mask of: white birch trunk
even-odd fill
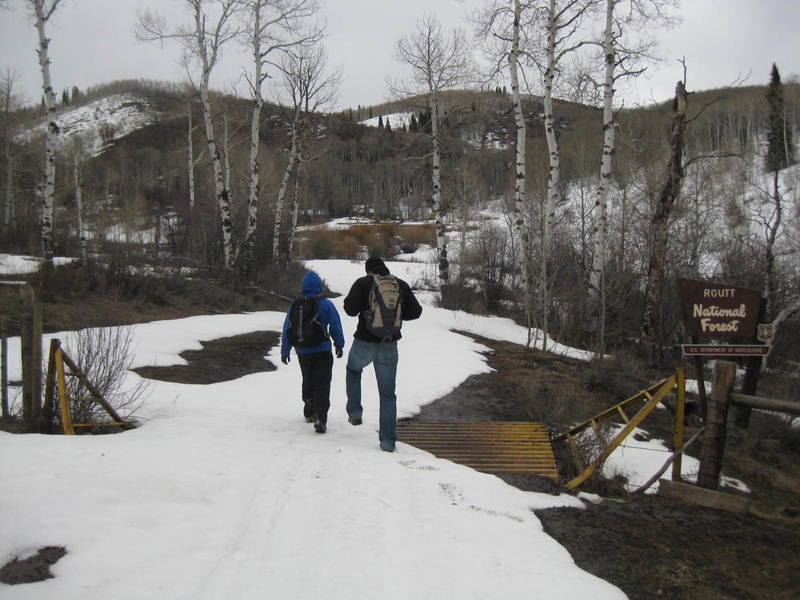
[[[208,94],[207,83],[205,89],[201,89],[201,95],[209,154],[212,158],[215,192],[218,205],[222,235],[223,249],[223,264],[225,268],[231,270],[235,261],[235,253],[230,208],[230,195],[225,183],[221,160],[214,137],[214,130]]]
[[[194,213],[195,203],[195,190],[194,167],[193,136],[193,124],[191,102],[188,105],[188,174],[189,196],[189,204],[190,212]]]
[[[224,139],[223,144],[225,183],[225,187],[230,193],[231,188],[230,183],[231,166],[230,162],[229,143],[229,137],[228,116],[226,112],[223,117],[224,129]]]
[[[59,132],[59,128],[55,120],[56,104],[56,95],[52,87],[48,49],[50,40],[46,37],[45,26],[57,3],[52,4],[48,13],[44,0],[34,0],[34,5],[39,46],[39,63],[42,75],[44,97],[48,124],[45,143],[44,173],[41,188],[40,227],[42,246],[42,252],[45,259],[50,260],[53,254],[52,239],[56,160],[56,145]]]
[[[287,260],[290,261],[293,259],[293,250],[296,234],[299,210],[300,180],[300,175],[301,171],[298,166],[294,182],[294,189],[291,216],[291,226],[288,238],[287,256]]]
[[[524,292],[524,306],[528,329],[528,345],[531,339],[531,322],[530,313],[532,292],[530,278],[530,259],[529,236],[525,218],[526,208],[525,186],[526,180],[526,128],[519,87],[518,61],[519,51],[519,32],[521,16],[521,9],[520,0],[514,0],[514,16],[512,46],[509,56],[509,66],[511,82],[513,109],[516,127],[515,197],[514,208],[514,228],[520,242],[520,248],[522,256],[522,281]]]
[[[263,78],[262,71],[261,45],[259,35],[260,27],[260,10],[253,11],[254,18],[253,57],[255,71],[253,81],[253,109],[251,119],[248,190],[248,206],[243,245],[242,268],[248,272],[252,265],[254,247],[257,228],[260,188],[260,171],[258,159],[258,154],[260,143],[260,117],[263,106],[261,83]]]
[[[198,4],[195,11],[196,40],[198,53],[202,62],[202,75],[199,89],[209,153],[212,162],[215,194],[218,206],[222,237],[223,251],[223,265],[225,269],[232,271],[236,258],[230,209],[231,195],[226,183],[221,159],[215,138],[212,111],[209,98],[209,83],[211,72],[216,62],[216,54],[209,58],[206,42],[205,24],[200,4]]]
[[[550,0],[548,11],[547,38],[547,62],[544,75],[544,125],[549,156],[549,174],[544,219],[541,264],[541,278],[540,282],[543,338],[543,351],[547,348],[548,311],[549,300],[548,295],[548,261],[550,257],[555,219],[555,212],[559,199],[560,161],[560,152],[554,128],[553,101],[553,86],[556,64],[556,35],[557,31],[556,14],[556,0]]]
[[[619,0],[607,0],[606,9],[606,19],[603,45],[605,61],[603,116],[603,128],[604,138],[599,181],[593,226],[593,255],[589,285],[589,292],[596,304],[599,300],[605,265],[608,231],[607,212],[608,190],[611,182],[615,136],[615,127],[613,111],[614,90],[615,46],[613,35],[613,16],[615,6]]]
[[[88,237],[85,226],[86,222],[86,217],[85,210],[82,199],[80,156],[76,156],[74,160],[75,200],[76,198],[77,222],[81,260],[85,263],[87,262]]]
[[[433,148],[432,165],[432,198],[431,207],[434,217],[440,282],[444,284],[449,281],[449,262],[447,254],[445,214],[441,200],[441,154],[439,124],[439,109],[437,93],[432,90],[431,95],[432,112],[431,119]]]
[[[259,130],[260,116],[263,105],[263,100],[259,92],[255,99],[251,121],[251,133],[249,163],[248,203],[247,218],[243,243],[243,254],[242,259],[244,269],[249,270],[251,266],[257,228],[260,188],[260,172],[258,158],[258,152],[260,144],[260,135]]]
[[[276,201],[275,212],[273,236],[272,255],[273,263],[277,263],[279,256],[279,250],[280,234],[285,196],[291,176],[295,168],[298,159],[299,113],[300,109],[298,105],[296,109],[293,121],[291,127],[291,144],[289,160],[285,169],[283,177]]]
[[[222,236],[223,248],[223,266],[229,270],[233,269],[235,254],[230,208],[230,195],[225,183],[222,165],[214,135],[214,129],[208,93],[208,84],[205,80],[200,92],[208,147],[212,162],[215,192],[218,205]]]

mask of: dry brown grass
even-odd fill
[[[342,230],[313,230],[305,232],[301,254],[304,258],[317,259],[337,258],[342,259],[357,259],[363,251],[372,256],[390,256],[403,252],[413,252],[423,243],[431,244],[434,240],[434,232],[433,225],[425,224],[406,225],[397,223],[382,223],[378,224],[358,224]]]

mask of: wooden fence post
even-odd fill
[[[737,364],[727,361],[717,361],[714,371],[711,396],[708,400],[705,435],[703,441],[697,485],[701,487],[713,490],[717,489],[718,485],[725,445],[727,418],[730,394],[733,389]]]
[[[748,395],[755,395],[763,363],[763,355],[746,357],[745,366],[745,375],[742,382],[741,393]],[[740,406],[735,409],[735,414],[734,423],[738,428],[748,430],[752,409],[749,407]],[[765,320],[765,302],[763,298],[759,306],[758,317],[758,323],[763,323]],[[754,337],[749,343],[756,345],[763,344]]]
[[[685,410],[685,373],[682,367],[676,370],[676,393],[675,418],[673,434],[673,448],[676,452],[683,447]],[[678,452],[673,463],[672,476],[673,481],[682,481],[682,453]]]
[[[21,289],[21,297],[24,307],[23,321],[21,332],[22,372],[23,380],[23,418],[28,432],[38,431],[41,412],[42,350],[42,310],[36,301],[34,289],[27,286]]]
[[[0,360],[2,360],[2,367],[0,371],[0,386],[2,415],[2,419],[6,420],[10,418],[8,399],[8,363],[7,326],[8,318],[4,315],[0,317]]]

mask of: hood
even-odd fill
[[[305,296],[314,296],[322,294],[322,281],[318,274],[312,271],[306,274],[302,283],[302,294]]]
[[[383,276],[389,274],[389,271],[385,264],[383,260],[377,257],[371,257],[366,261],[365,266],[365,270],[368,274],[372,273]]]

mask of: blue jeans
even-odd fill
[[[364,368],[373,362],[380,398],[379,439],[396,441],[396,399],[395,388],[398,358],[397,342],[373,343],[354,339],[349,352],[346,370],[347,411],[350,418],[361,418],[363,409],[361,399],[361,375]]]

